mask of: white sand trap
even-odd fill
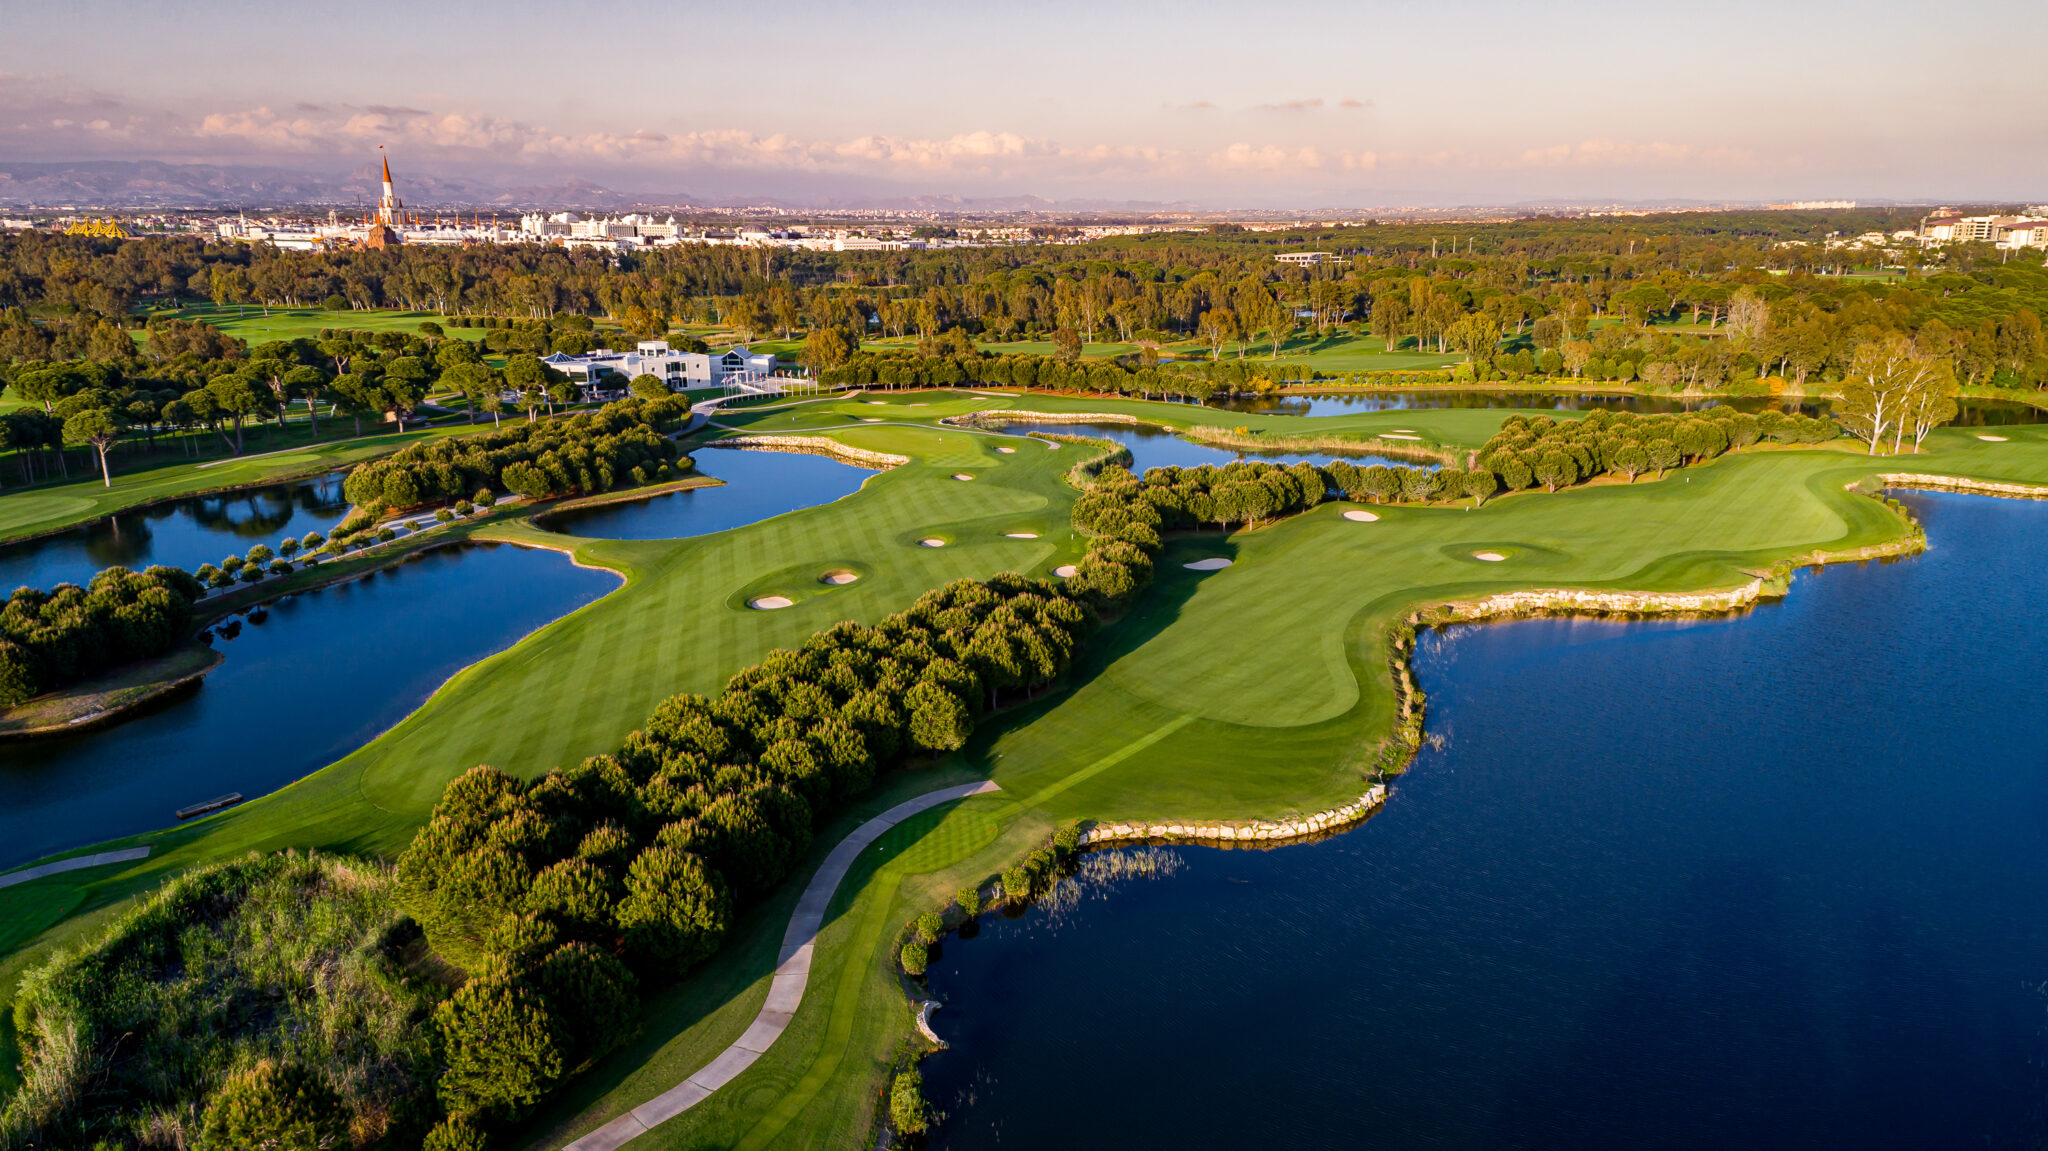
[[[1976,438],[1989,442],[2008,442],[2008,438],[2003,436],[1984,434],[1980,434]]]
[[[951,478],[964,482],[971,481],[975,478],[972,474],[966,473],[954,473]]]
[[[754,599],[748,602],[750,607],[757,610],[773,610],[793,606],[793,600],[782,596],[767,596]]]
[[[1388,433],[1383,433],[1381,438],[1408,440],[1421,440],[1420,436],[1415,434],[1405,433],[1390,432]]]
[[[939,548],[947,545],[945,540],[934,537],[930,537],[919,540],[921,546],[929,548]]]
[[[859,577],[855,572],[841,569],[826,572],[820,578],[822,582],[829,585],[840,586],[855,582]]]
[[[908,406],[913,407],[917,407],[928,406],[928,404],[921,402],[908,404]]]
[[[1058,577],[1064,579],[1073,577],[1078,574],[1078,569],[1076,565],[1069,564],[1059,566],[1054,570],[1054,574]]]
[[[1474,553],[1474,558],[1486,562],[1499,562],[1504,561],[1507,557],[1501,553],[1489,551]]]
[[[1411,433],[1415,431],[1414,429],[1400,429],[1388,429],[1393,432]]]
[[[1373,512],[1362,510],[1349,510],[1342,513],[1345,519],[1358,522],[1377,522],[1380,517]]]
[[[1039,534],[1031,532],[1013,532],[1011,533],[1006,533],[1006,538],[1017,539],[1037,539]]]
[[[1200,571],[1211,571],[1218,570],[1232,566],[1233,560],[1223,557],[1212,557],[1191,562],[1183,565],[1186,569]]]
[[[1014,454],[1015,450],[1014,448],[1005,446],[999,446],[994,449],[999,453],[1008,454]]]
[[[874,401],[866,401],[867,404],[875,406],[886,406],[886,401]]]
[[[878,417],[861,417],[862,422],[884,422],[882,418]]]

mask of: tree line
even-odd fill
[[[1661,477],[1667,469],[1697,463],[1768,438],[1781,443],[1820,443],[1837,437],[1841,430],[1830,420],[1774,411],[1752,414],[1718,405],[1698,413],[1648,414],[1596,411],[1576,420],[1555,421],[1546,416],[1510,415],[1477,454],[1478,462],[1512,492],[1539,484],[1552,491],[1606,474],[1621,475],[1631,482],[1650,470]]]
[[[103,570],[84,587],[65,582],[47,591],[26,587],[15,590],[0,610],[0,706],[11,706],[82,680],[119,664],[162,655],[184,640],[193,617],[193,604],[205,590],[196,578],[176,567],[154,566],[139,574],[119,566]]]
[[[677,466],[679,452],[675,442],[661,433],[688,416],[688,402],[680,396],[649,400],[627,399],[557,421],[518,423],[473,435],[410,444],[392,455],[357,465],[344,480],[344,494],[356,506],[395,512],[439,500],[454,501],[480,489],[501,488],[538,501],[560,495],[602,493],[628,481],[637,486],[669,477]]]

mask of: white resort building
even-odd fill
[[[741,346],[718,353],[692,353],[672,349],[666,340],[640,341],[633,352],[614,352],[604,348],[581,356],[555,353],[542,358],[543,363],[580,384],[588,398],[596,399],[623,393],[635,377],[648,374],[664,381],[671,391],[710,387],[739,388],[761,385],[775,376],[777,357],[771,353],[754,353]]]

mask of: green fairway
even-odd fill
[[[477,341],[484,336],[485,329],[451,327],[449,317],[438,313],[383,309],[330,311],[322,308],[265,308],[255,305],[226,305],[197,304],[156,313],[211,324],[231,336],[247,341],[252,346],[270,341],[302,338],[317,339],[323,329],[345,329],[418,334],[420,322],[431,321],[442,325],[446,336]],[[137,331],[138,339],[147,334]]]
[[[1253,818],[1315,810],[1359,795],[1364,763],[1391,728],[1394,704],[1383,629],[1418,605],[1536,586],[1688,591],[1740,586],[1751,570],[1819,548],[1844,549],[1896,539],[1900,523],[1878,502],[1843,489],[1876,471],[1913,471],[2048,484],[2048,427],[2026,426],[1994,444],[1958,428],[1936,433],[1925,456],[1870,459],[1842,449],[1749,450],[1653,480],[1502,497],[1482,507],[1386,507],[1376,523],[1348,521],[1337,503],[1256,531],[1172,537],[1151,590],[1086,647],[1066,686],[982,722],[969,746],[932,767],[895,773],[818,835],[812,865],[852,826],[901,798],[954,782],[991,777],[1005,789],[909,820],[870,852],[840,888],[813,963],[810,990],[785,1037],[744,1075],[634,1147],[851,1147],[867,1139],[877,1086],[911,1021],[890,960],[901,922],[1017,859],[1063,818]],[[749,434],[825,433],[853,446],[911,458],[841,501],[690,540],[600,541],[548,535],[520,521],[483,530],[486,537],[572,549],[579,562],[620,570],[626,586],[456,676],[411,716],[355,754],[280,792],[202,821],[121,842],[154,845],[151,859],[0,889],[2,999],[31,959],[76,936],[120,900],[198,862],[283,847],[396,854],[454,774],[484,761],[525,777],[612,748],[669,693],[716,690],[732,672],[841,618],[871,622],[941,582],[1009,569],[1044,575],[1082,552],[1068,525],[1067,471],[1088,452],[940,425],[939,418],[992,409],[1123,413],[1158,423],[1368,435],[1400,428],[1442,447],[1476,448],[1510,412],[1475,408],[1369,413],[1313,421],[1136,401],[938,391],[870,394],[740,409],[719,420]],[[529,1126],[533,1147],[554,1147],[672,1086],[742,1032],[759,1007],[800,879],[742,918],[728,946],[685,982],[650,1001],[640,1038],[577,1081]],[[750,611],[747,600],[774,593],[796,600],[783,611]],[[858,569],[861,580],[833,588],[817,577],[835,566]],[[1184,563],[1219,555],[1235,562],[1220,571],[1188,571]]]

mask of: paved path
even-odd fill
[[[139,847],[76,857],[0,875],[0,889],[47,876],[107,864],[139,860],[148,857],[152,847]]]
[[[563,1151],[613,1151],[664,1121],[695,1106],[751,1066],[786,1030],[803,998],[815,943],[834,892],[859,855],[885,832],[912,815],[949,801],[1002,790],[993,781],[944,788],[906,801],[867,821],[841,841],[829,854],[801,896],[785,934],[767,1000],[746,1032],[703,1068],[675,1086],[565,1147]]]

